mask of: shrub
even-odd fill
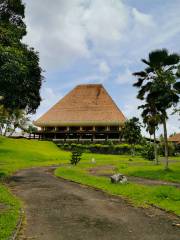
[[[77,164],[81,159],[82,155],[82,151],[81,148],[74,148],[72,152],[71,159],[70,161],[72,165],[77,165]]]
[[[171,156],[175,156],[175,145],[174,147],[173,143],[168,143],[168,155]],[[162,143],[164,142],[160,143],[159,147],[159,151],[161,155],[165,156],[165,151],[164,153],[165,146],[164,148],[164,143]]]
[[[75,148],[79,148],[85,152],[97,153],[108,154],[116,154],[123,155],[127,154],[127,155],[131,154],[131,145],[125,143],[123,144],[112,144],[112,142],[106,142],[106,144],[93,144],[93,143],[86,145],[88,144],[74,143],[66,143],[62,145],[63,144],[58,144],[59,147],[64,149],[72,151]],[[135,150],[136,155],[140,155],[143,148],[141,145],[136,145],[134,146]]]
[[[152,144],[147,144],[143,146],[143,149],[141,153],[142,157],[145,157],[143,158],[147,159],[151,161],[155,159],[154,150],[154,145]]]

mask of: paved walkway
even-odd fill
[[[179,219],[160,210],[156,209],[145,209],[132,207],[126,202],[120,198],[111,196],[100,191],[54,177],[49,168],[33,168],[35,169],[25,170],[18,173],[11,179],[10,186],[15,194],[23,200],[25,209],[26,220],[19,239],[54,240],[141,240],[180,240],[180,228],[171,225],[174,222],[179,222]]]

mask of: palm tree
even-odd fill
[[[145,104],[138,107],[139,109],[142,108],[143,110],[141,115],[143,119],[143,123],[144,123],[146,127],[146,131],[148,131],[151,137],[151,135],[153,135],[154,141],[154,149],[155,163],[158,164],[158,151],[156,135],[156,131],[158,128],[158,126],[161,122],[161,117],[154,105],[154,104],[150,103],[152,104],[148,103],[150,104]]]
[[[147,104],[152,103],[157,110],[159,114],[160,113],[164,131],[165,151],[165,169],[168,169],[168,150],[167,129],[166,122],[168,118],[167,110],[172,107],[175,107],[179,101],[180,87],[180,82],[177,80],[180,76],[180,56],[174,53],[170,55],[166,49],[159,50],[153,51],[149,53],[148,60],[142,58],[142,62],[146,64],[147,66],[144,71],[138,72],[133,73],[133,75],[138,77],[138,81],[133,85],[139,88],[139,91],[137,97],[138,98],[145,101]]]

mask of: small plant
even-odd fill
[[[73,148],[70,162],[72,165],[77,165],[80,160],[81,160],[82,154],[82,149],[80,148],[75,148],[77,147]]]
[[[154,152],[154,148],[153,144],[147,144],[143,146],[143,149],[141,154],[143,158],[144,157],[146,159],[150,160],[150,161],[154,160],[155,157]]]

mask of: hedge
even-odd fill
[[[87,144],[89,145],[83,144],[69,143],[65,143],[63,144],[57,144],[61,149],[68,150],[72,151],[74,147],[80,148],[84,151],[82,152],[100,153],[107,154],[118,154],[120,155],[129,154],[127,155],[131,154],[131,145],[127,144],[120,144],[114,145],[110,144]],[[143,147],[144,146],[139,145],[135,145],[135,151],[136,155],[140,155],[142,151]]]

